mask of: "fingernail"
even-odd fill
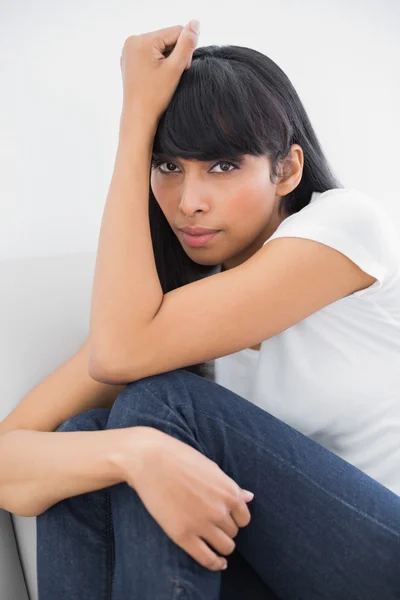
[[[227,562],[225,561],[226,562],[222,565],[221,570],[226,570],[228,566]]]
[[[245,495],[247,499],[252,500],[254,497],[254,493],[251,492],[247,490],[243,490],[243,492]]]
[[[193,31],[197,34],[201,33],[200,32],[200,23],[198,20],[194,19],[190,21],[189,25],[192,30]]]

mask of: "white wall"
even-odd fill
[[[0,0],[0,260],[28,256],[43,256],[96,250],[102,215],[114,162],[120,113],[122,88],[119,60],[124,41],[129,35],[153,30],[199,18],[202,26],[199,45],[232,43],[252,47],[270,56],[286,72],[298,91],[331,164],[345,186],[358,188],[378,198],[389,208],[400,235],[400,201],[398,173],[398,156],[400,91],[398,66],[400,62],[400,4],[395,0],[272,0],[248,0],[243,3],[204,0],[190,3],[186,1],[100,0],[44,0],[40,3],[29,0]]]

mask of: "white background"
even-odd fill
[[[298,92],[333,170],[346,187],[357,188],[377,198],[387,207],[400,234],[399,151],[400,128],[399,124],[400,4],[395,0],[279,0],[215,1],[189,2],[185,1],[91,0],[44,0],[40,3],[26,0],[0,0],[0,260],[30,256],[52,256],[68,253],[96,251],[103,210],[114,163],[121,106],[122,86],[119,61],[122,47],[127,36],[178,24],[185,25],[192,17],[201,20],[200,46],[212,44],[233,44],[252,47],[270,56],[288,75]]]

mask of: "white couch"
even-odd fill
[[[92,253],[77,253],[47,258],[31,258],[0,261],[0,363],[1,367],[0,388],[0,423],[29,391],[75,353],[87,337],[89,332],[90,303],[96,255]],[[19,517],[0,509],[0,600],[37,600],[36,553],[36,521],[34,517]]]

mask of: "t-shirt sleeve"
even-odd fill
[[[337,250],[346,256],[364,271],[378,280],[367,289],[379,289],[392,275],[396,271],[400,270],[400,242],[397,232],[385,207],[375,199],[357,190],[343,189],[335,189],[319,194],[317,199],[296,213],[286,218],[264,245],[277,237],[296,237],[309,239],[320,242]]]

